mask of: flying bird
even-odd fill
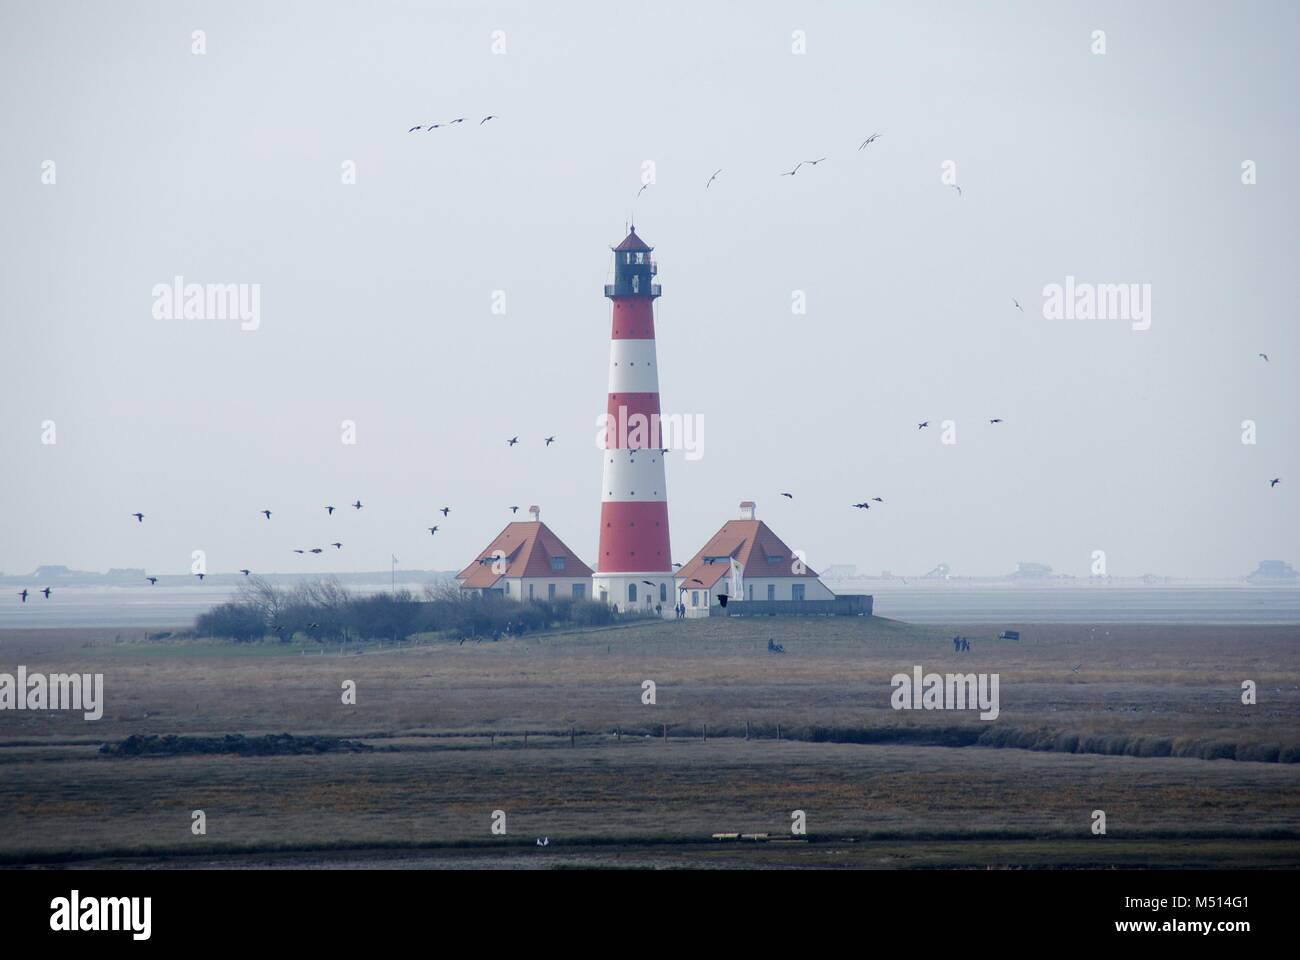
[[[861,509],[870,509],[870,504],[866,502],[860,502],[852,505],[853,507]]]
[[[138,522],[142,522],[144,518],[143,513],[138,512],[131,515],[137,519]]]
[[[49,598],[52,592],[52,588],[47,587],[40,591],[44,596],[47,600]]]
[[[644,581],[640,581],[645,585],[650,586],[652,587],[656,585],[655,583],[647,580],[642,580]]]
[[[341,542],[334,542],[330,544],[335,547],[337,549],[341,549],[342,545]]]
[[[465,118],[463,116],[462,118],[458,118],[448,122],[448,125],[460,123],[464,122]]]
[[[1002,418],[993,418],[989,420],[989,424],[995,424],[1003,422]]]
[[[545,444],[549,447],[555,440],[555,436],[545,437]]]
[[[803,161],[810,165],[816,165],[828,158],[824,156],[824,157],[815,160]]]
[[[642,185],[637,194],[638,198],[645,189],[651,184],[647,183]]]
[[[489,115],[485,117],[480,121],[480,126],[487,122],[489,120],[498,118],[494,115]]]
[[[448,516],[450,511],[450,507],[444,506],[440,511],[444,517]]]
[[[802,162],[800,162],[790,171],[781,174],[782,177],[787,175],[792,176],[796,174],[800,166],[802,166]]]
[[[435,535],[439,528],[437,525],[427,528],[431,535]]]
[[[1013,297],[1013,302],[1016,307],[1020,312],[1024,312],[1023,308],[1017,299]]]
[[[962,192],[961,187],[956,184],[950,184],[951,187],[956,190],[960,199]]]
[[[878,139],[880,135],[879,133],[874,133],[863,142],[858,149],[860,151],[864,149]]]
[[[519,442],[517,436],[516,436],[507,441],[509,447],[515,445]]]
[[[261,513],[269,520],[272,515],[272,510],[262,510]]]
[[[196,575],[201,582],[205,577],[205,573],[196,573]]]
[[[1279,478],[1275,478],[1270,481],[1270,488],[1274,487],[1281,482]]]
[[[918,429],[922,429],[929,426],[929,420],[918,423]]]
[[[363,506],[362,502],[358,499],[359,500],[351,504],[355,509],[360,510]]]
[[[248,568],[242,568],[238,571],[245,576],[249,576],[251,572]]]
[[[517,513],[517,512],[519,508],[518,506],[512,506],[508,509],[510,509],[512,513]]]
[[[28,590],[25,588],[18,594],[21,598],[21,602],[25,603],[29,595]]]
[[[874,497],[871,499],[877,502],[883,503],[883,499],[880,497]]]
[[[781,495],[786,498],[793,499],[793,493],[783,492]]]
[[[408,133],[420,130],[422,128],[420,124],[409,128]]]
[[[323,548],[311,548],[310,552],[314,554],[319,554],[323,552]]]
[[[298,554],[305,554],[305,550],[296,548],[292,551]]]
[[[708,189],[711,184],[722,171],[721,167],[711,175],[711,176],[706,184],[706,189]]]
[[[1265,360],[1265,362],[1269,362],[1269,358],[1267,354],[1265,353],[1260,353],[1257,355]]]
[[[327,505],[325,508],[330,516],[335,511],[335,507],[331,505]]]
[[[152,585],[156,585],[157,579],[159,579],[155,576],[146,577],[147,581]]]

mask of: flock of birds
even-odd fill
[[[421,130],[428,132],[444,127],[450,127],[455,125],[462,124],[468,119],[464,117],[461,117],[450,120],[418,125],[413,126],[409,128],[408,133],[413,133]],[[497,119],[496,115],[489,115],[482,118],[479,122],[480,127],[490,120]]]
[[[293,553],[300,555],[319,555],[325,552],[323,547],[293,548]],[[269,508],[258,511],[268,522],[272,519],[274,511]],[[438,509],[445,520],[451,513],[452,506],[445,505]],[[24,604],[31,594],[25,587],[17,594]],[[365,505],[358,499],[347,505],[359,512]],[[140,511],[129,514],[142,524],[147,514]],[[323,505],[328,516],[333,516],[338,508],[334,505]],[[557,440],[553,434],[543,438],[545,446],[549,447]],[[47,586],[39,591],[46,599],[50,598],[53,588]],[[513,447],[521,441],[517,435],[506,440],[508,446]],[[150,575],[143,578],[152,586],[156,585],[159,577]],[[440,527],[435,524],[426,528],[431,535],[436,535]],[[248,568],[240,568],[238,572],[247,578],[253,572]],[[340,541],[333,541],[329,545],[341,551],[344,544]],[[206,573],[198,572],[193,575],[201,582],[205,579]],[[521,508],[517,505],[512,505],[508,508],[513,515]]]

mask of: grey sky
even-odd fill
[[[668,457],[673,559],[685,562],[745,498],[808,562],[917,573],[946,560],[958,574],[1001,573],[1030,558],[1082,576],[1098,548],[1114,574],[1238,575],[1266,556],[1299,561],[1295,267],[1297,260],[1297,7],[1284,3],[1003,4],[646,4],[42,3],[9,1],[0,10],[0,375],[0,570],[19,574],[43,562],[183,573],[199,548],[213,570],[384,569],[392,552],[408,567],[460,568],[528,503],[585,559],[595,560],[601,462],[592,440],[606,394],[609,306],[600,289],[630,214],[660,261],[658,348],[664,410],[705,417],[704,458]],[[1086,282],[1152,284],[1152,328],[1135,332],[1125,320],[1043,320],[1041,289],[1070,275]],[[189,282],[261,284],[260,329],[225,320],[154,320],[150,290],[180,274]],[[339,539],[346,549],[306,560],[290,551]],[[409,125],[460,116],[463,126],[407,135]],[[633,205],[644,160],[654,161],[658,181]],[[940,182],[944,160],[955,161],[961,196]],[[784,179],[779,172],[826,154],[829,161]],[[357,445],[340,443],[341,420],[357,421]],[[956,420],[958,443],[940,444],[941,420]],[[1242,161],[1258,163],[1258,185],[1241,185]],[[206,30],[207,55],[191,54],[191,30]],[[1258,445],[1239,441],[1246,418],[1258,421]],[[791,315],[794,289],[807,291],[807,315]],[[1094,29],[1106,30],[1107,54],[1089,53]],[[848,505],[878,494],[887,502],[865,513]],[[791,54],[792,31],[806,31],[807,54]],[[57,185],[40,183],[44,160],[57,163]],[[322,504],[367,503],[327,519]],[[57,444],[40,443],[45,419],[57,423]],[[495,289],[507,293],[506,315],[490,313]],[[356,161],[357,184],[339,183],[346,160]],[[506,55],[492,55],[492,31],[505,31]]]

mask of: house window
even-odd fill
[[[776,599],[776,589],[775,584],[768,584],[766,589],[767,595],[767,600],[771,601]]]
[[[747,585],[748,587],[748,599],[751,600],[753,599],[753,583]]]
[[[660,596],[659,598],[661,603],[667,603],[667,588],[666,584],[662,583],[660,585]]]
[[[585,599],[585,585],[580,583],[576,583],[572,585],[572,597],[575,599]]]
[[[529,600],[532,600],[534,596],[534,585],[530,583],[528,586],[528,596]]]
[[[692,591],[691,598],[691,607],[699,607],[699,591]]]
[[[505,591],[506,595],[510,595],[510,585],[509,581],[505,581]]]
[[[628,596],[627,598],[630,603],[635,603],[637,598],[636,584],[628,584]]]
[[[805,598],[805,585],[801,583],[792,584],[792,600],[797,601],[803,601]]]
[[[556,595],[556,584],[550,583],[548,586],[548,600],[554,601]]]
[[[550,566],[553,571],[563,571],[565,568],[565,558],[561,556],[555,556],[550,558]]]

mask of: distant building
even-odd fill
[[[566,598],[582,599],[587,597],[593,571],[541,521],[539,507],[532,506],[528,509],[533,520],[512,522],[465,568],[456,575],[461,589],[486,594],[495,594],[521,601]]]
[[[937,566],[923,575],[922,579],[949,579],[950,575],[950,566],[946,563],[939,563]]]
[[[1048,565],[1035,562],[1019,562],[1017,570],[1008,575],[1008,579],[1050,579],[1052,575],[1052,568]]]
[[[1246,577],[1247,581],[1253,583],[1278,583],[1295,581],[1300,575],[1293,569],[1291,564],[1278,560],[1265,560],[1259,562],[1258,568]]]
[[[791,601],[834,600],[836,595],[820,581],[817,573],[809,567],[764,523],[756,519],[756,504],[752,501],[742,501],[740,519],[726,522],[695,556],[675,573],[678,593],[689,617],[708,616],[721,595],[730,600],[772,600]],[[740,596],[732,595],[736,586],[740,586]]]
[[[823,579],[830,580],[845,580],[857,578],[857,573],[856,566],[852,564],[832,564],[824,569],[821,575]]]

